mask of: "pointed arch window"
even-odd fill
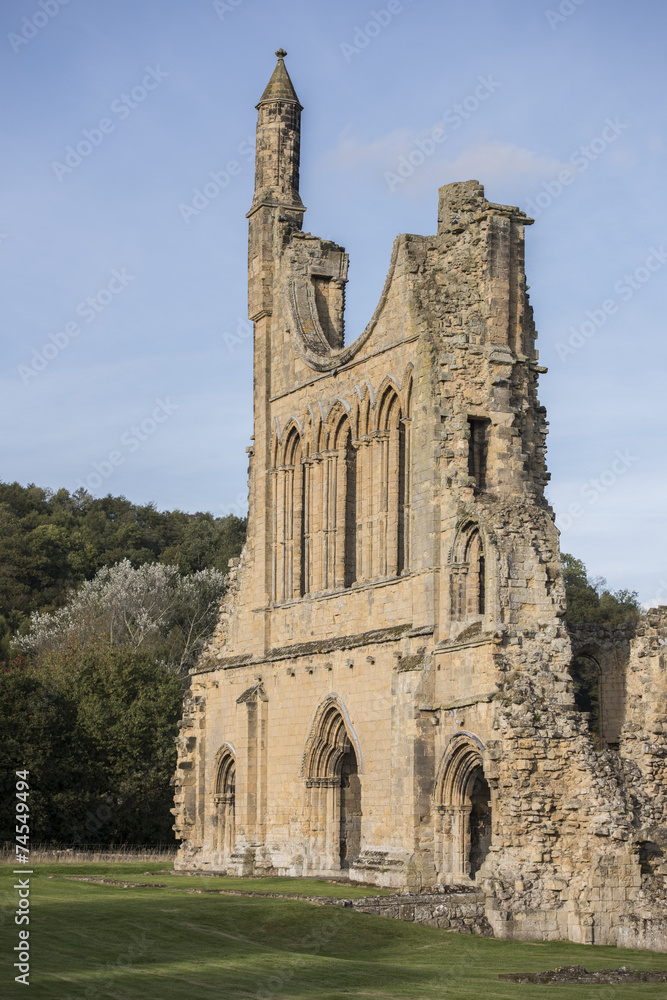
[[[398,395],[394,387],[389,385],[378,402],[378,428],[366,436],[361,479],[361,504],[359,530],[358,561],[364,580],[398,575],[408,569],[410,456],[410,422],[404,415]]]
[[[458,620],[485,615],[487,608],[487,577],[486,560],[482,538],[478,527],[473,524],[467,524],[459,531],[454,549],[451,567],[451,606],[453,619]]]
[[[281,602],[292,600],[303,595],[304,591],[303,538],[304,534],[304,467],[302,461],[301,437],[297,428],[291,427],[281,451],[282,462],[273,471],[273,589],[274,600]]]
[[[338,424],[334,439],[336,475],[335,556],[335,575],[334,586],[339,587],[349,587],[356,581],[357,515],[357,448],[353,445],[352,430],[349,417],[345,416]]]

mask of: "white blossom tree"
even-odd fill
[[[74,639],[83,645],[100,640],[112,648],[130,648],[136,650],[153,651],[180,672],[185,672],[193,663],[213,631],[225,585],[225,575],[217,569],[207,569],[183,576],[177,567],[147,562],[136,569],[125,559],[113,566],[101,568],[93,579],[83,584],[64,607],[49,613],[34,612],[28,632],[15,638],[16,646],[29,655],[34,656]]]

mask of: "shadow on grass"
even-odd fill
[[[497,973],[543,970],[566,964],[583,964],[594,969],[624,964],[637,968],[667,968],[667,955],[554,943],[526,944],[450,934],[436,929],[295,901],[269,898],[191,895],[166,889],[130,889],[49,878],[38,870],[32,881],[30,938],[33,949],[31,984],[33,1000],[94,1000],[111,997],[126,1000],[196,1000],[210,996],[227,1000],[283,998],[306,1000],[352,997],[477,1000],[482,997],[543,999],[545,987],[498,982]],[[632,987],[548,987],[549,998],[606,999],[641,997],[652,1000],[664,997],[664,986],[640,985]],[[17,984],[5,996],[22,995]],[[11,972],[2,977],[11,983]]]

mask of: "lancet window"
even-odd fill
[[[274,597],[279,603],[300,597],[304,592],[303,542],[304,538],[304,469],[302,461],[301,436],[294,426],[289,432],[281,453],[282,461],[273,471],[273,587]]]
[[[459,531],[454,548],[451,566],[451,596],[452,618],[458,620],[484,615],[486,611],[487,597],[487,583],[486,560],[483,544],[479,529],[473,524],[467,524]]]
[[[396,390],[391,386],[385,390],[378,404],[377,429],[369,430],[361,437],[359,487],[359,519],[357,564],[360,578],[367,580],[396,576],[408,567],[408,519],[410,503],[409,490],[409,473],[410,421],[405,419]]]
[[[337,401],[323,422],[300,426],[292,420],[281,440],[274,440],[272,524],[273,600],[280,604],[310,594],[348,588],[357,583],[398,576],[409,567],[410,455],[410,420],[405,416],[404,403],[393,383],[388,383],[374,406],[368,393],[357,414],[341,401]]]

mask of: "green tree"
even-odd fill
[[[107,496],[96,500],[82,489],[71,494],[66,490],[50,491],[31,485],[0,483],[0,611],[12,635],[21,628],[34,611],[49,612],[66,605],[72,589],[93,578],[100,568],[128,560],[133,567],[159,562],[177,566],[182,575],[211,568],[226,573],[229,559],[239,555],[245,539],[246,520],[232,515],[219,519],[208,513],[187,514],[181,511],[158,511],[154,504],[134,505],[124,497]],[[6,648],[0,645],[0,662],[6,662]]]
[[[569,554],[563,553],[562,561],[566,591],[567,621],[580,624],[589,623],[615,625],[627,621],[635,621],[639,616],[641,611],[637,592],[624,589],[613,592],[608,589],[604,578],[589,579],[586,567],[582,561]]]
[[[184,687],[174,671],[145,652],[72,642],[62,648],[49,650],[34,664],[17,663],[0,672],[0,725],[3,735],[1,754],[4,785],[0,818],[3,839],[13,839],[13,775],[18,768],[30,770],[31,840],[58,843],[141,843],[173,840],[170,779],[176,764],[175,740]]]

